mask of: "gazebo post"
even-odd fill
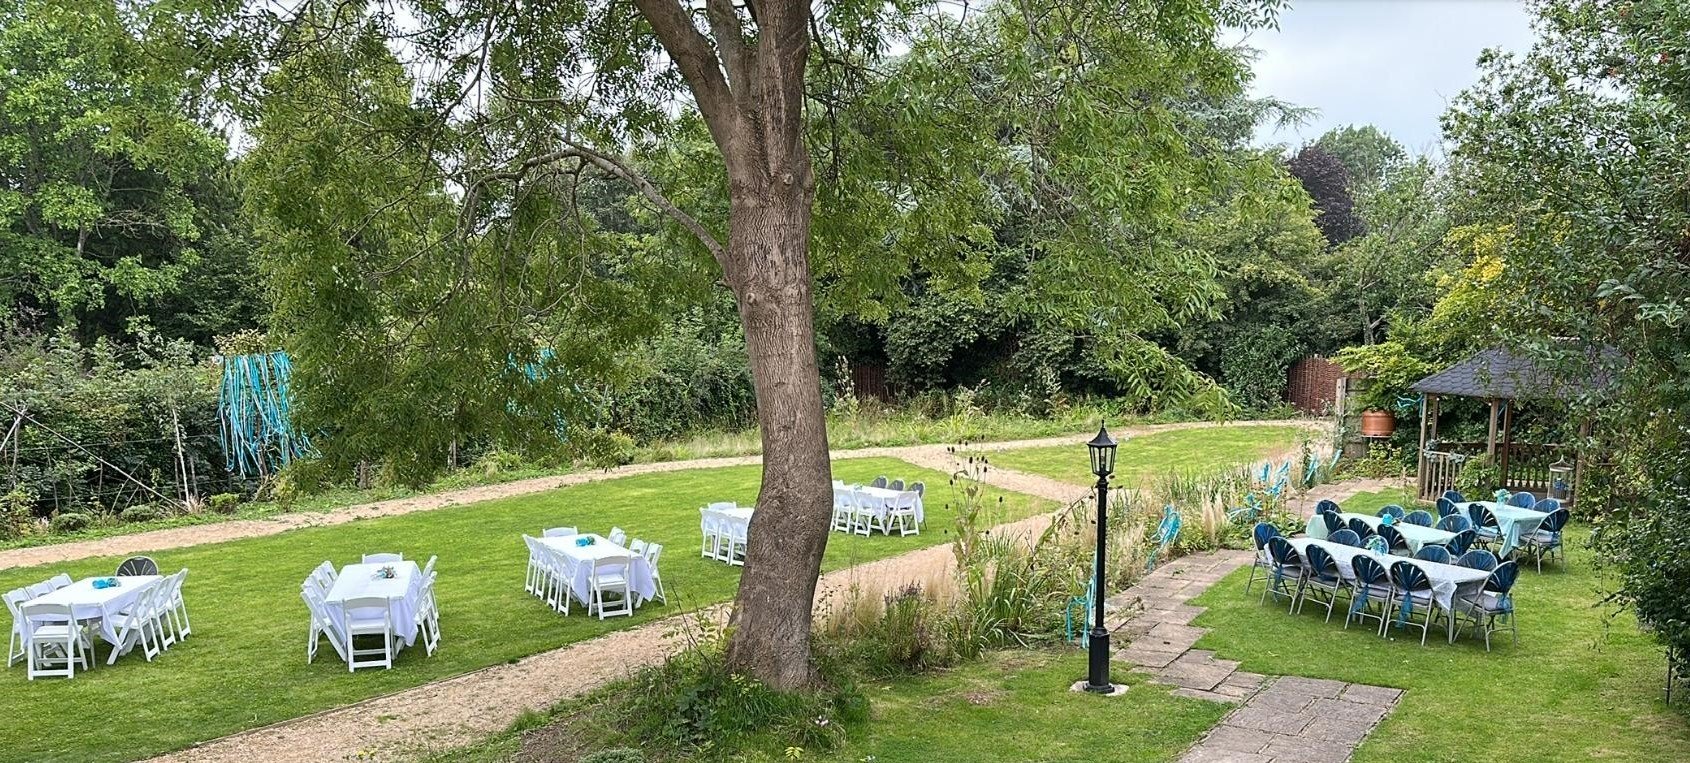
[[[1489,399],[1489,424],[1487,440],[1487,454],[1494,459],[1496,451],[1498,428],[1498,399],[1494,397]]]
[[[1423,498],[1425,494],[1426,474],[1427,415],[1428,403],[1425,395],[1421,395],[1418,437],[1420,443],[1417,452],[1417,486],[1416,497]]]
[[[1500,466],[1499,471],[1500,479],[1504,488],[1509,487],[1511,481],[1509,472],[1511,448],[1513,399],[1505,400],[1505,406],[1503,410],[1502,430],[1502,449],[1499,461]]]

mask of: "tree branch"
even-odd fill
[[[661,43],[690,87],[701,112],[718,146],[725,150],[730,145],[733,132],[734,99],[720,62],[710,42],[693,23],[689,11],[676,0],[634,0],[635,5],[648,22]]]
[[[564,138],[565,148],[529,157],[513,169],[490,173],[478,179],[468,187],[465,196],[465,216],[474,213],[468,208],[478,202],[481,188],[491,183],[504,180],[521,180],[538,168],[569,158],[580,159],[623,181],[637,191],[659,210],[687,230],[720,262],[725,262],[725,247],[707,227],[673,203],[654,183],[620,157],[601,152]],[[460,229],[467,231],[467,224],[460,221]]]
[[[674,204],[647,178],[618,157],[601,153],[564,138],[565,144],[569,146],[585,160],[628,183],[641,193],[651,203],[694,235],[707,249],[719,263],[726,263],[726,251],[720,241],[700,222]]]
[[[706,0],[707,18],[724,66],[727,72],[730,91],[743,99],[750,85],[751,72],[755,67],[755,52],[745,44],[744,29],[732,0]]]

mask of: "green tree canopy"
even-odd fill
[[[8,0],[0,9],[0,125],[0,311],[17,324],[47,330],[72,326],[84,340],[124,334],[147,325],[206,344],[214,334],[252,325],[257,307],[238,210],[237,192],[227,174],[226,142],[196,118],[185,95],[186,78],[154,64],[146,41],[155,8],[99,0],[82,4],[53,0]]]

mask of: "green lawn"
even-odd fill
[[[1268,457],[1297,443],[1304,430],[1298,427],[1282,425],[1247,425],[1170,431],[1129,438],[1118,448],[1115,484],[1134,486],[1176,470],[1211,471],[1248,464]],[[1008,469],[1037,474],[1077,484],[1092,484],[1096,478],[1090,474],[1087,452],[1078,438],[1074,445],[1010,450],[989,454],[990,463]]]
[[[72,679],[27,680],[21,664],[0,675],[0,761],[57,761],[131,760],[508,661],[698,606],[731,598],[739,570],[698,556],[698,505],[717,500],[753,501],[761,467],[749,466],[627,477],[513,498],[246,540],[160,552],[154,556],[166,571],[190,567],[186,596],[196,634],[150,665],[135,654]],[[393,670],[350,673],[333,656],[306,666],[303,651],[308,620],[297,590],[303,577],[324,558],[343,565],[373,551],[399,551],[419,561],[438,554],[443,649],[430,659],[419,649],[405,651]],[[526,554],[519,536],[564,523],[603,533],[614,525],[667,546],[661,569],[670,597],[668,606],[648,605],[637,616],[600,622],[577,610],[567,619],[522,591]],[[853,459],[835,463],[837,478],[864,482],[879,474],[928,481],[927,532],[914,538],[833,536],[823,565],[830,570],[948,541],[952,519],[946,476],[891,459]],[[109,558],[0,572],[0,591],[65,571],[78,578],[111,573],[119,559]],[[1010,495],[1005,502],[1005,521],[1055,507],[1025,496]]]
[[[1629,615],[1605,623],[1601,580],[1592,569],[1589,552],[1581,548],[1586,532],[1575,527],[1569,535],[1570,569],[1523,570],[1514,593],[1520,614],[1520,642],[1513,646],[1505,633],[1490,652],[1469,634],[1453,646],[1435,639],[1423,649],[1416,638],[1381,639],[1364,628],[1346,631],[1310,610],[1298,618],[1243,593],[1245,571],[1241,570],[1191,603],[1209,608],[1194,624],[1211,630],[1197,646],[1243,662],[1244,670],[1273,674],[1294,674],[1407,689],[1401,704],[1359,748],[1354,759],[1360,763],[1379,762],[1482,760],[1490,763],[1587,760],[1690,761],[1690,724],[1681,712],[1663,705],[1661,687],[1665,666],[1662,650],[1638,631]],[[1344,505],[1364,512],[1390,502],[1402,502],[1403,494],[1394,491],[1356,496]]]
[[[1106,761],[1125,763],[1173,760],[1231,709],[1224,705],[1180,697],[1117,664],[1111,677],[1132,687],[1123,697],[1105,698],[1069,691],[1070,684],[1084,677],[1088,665],[1084,651],[1065,649],[1058,651],[1014,651],[990,654],[984,659],[949,672],[864,688],[871,701],[871,721],[864,727],[853,731],[844,749],[815,759],[835,761]],[[781,758],[769,753],[767,761]]]

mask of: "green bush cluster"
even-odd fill
[[[144,339],[127,348],[102,340],[85,347],[67,333],[48,337],[15,334],[0,340],[0,399],[23,408],[30,418],[19,427],[16,467],[8,457],[4,473],[32,500],[31,516],[120,512],[132,502],[148,502],[148,493],[127,482],[122,470],[164,494],[178,494],[177,424],[181,426],[182,455],[200,493],[235,487],[226,474],[218,441],[218,369],[186,342]],[[9,428],[12,416],[7,412],[0,429]]]
[[[53,533],[72,533],[88,528],[92,523],[92,519],[88,514],[72,512],[55,515],[51,520],[49,527]]]

